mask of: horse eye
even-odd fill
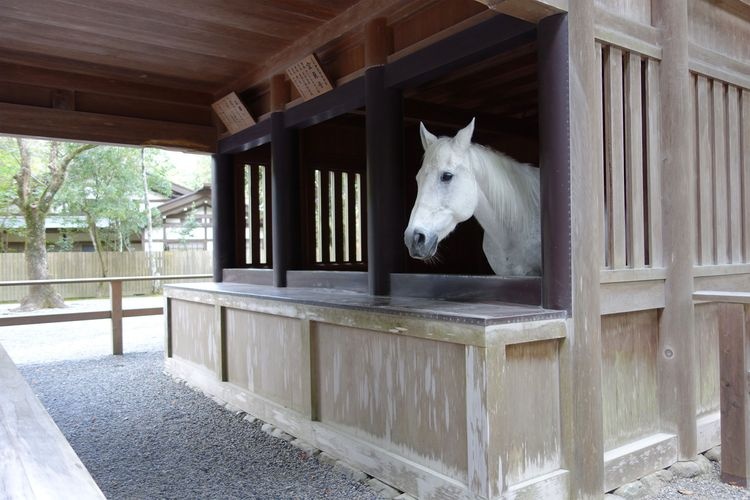
[[[449,172],[443,172],[441,175],[441,181],[444,182],[450,182],[454,175],[453,173]]]

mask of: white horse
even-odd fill
[[[429,260],[435,256],[439,242],[451,233],[457,224],[475,216],[484,231],[483,250],[495,274],[504,276],[541,275],[541,246],[539,169],[520,163],[501,153],[471,142],[474,124],[473,120],[453,137],[437,137],[420,124],[420,132],[424,153],[423,163],[417,175],[418,195],[403,237],[411,256],[416,259]]]

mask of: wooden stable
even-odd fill
[[[214,153],[214,283],[167,287],[166,367],[172,373],[419,498],[592,498],[720,444],[720,327],[742,324],[743,306],[693,300],[694,290],[746,291],[750,290],[750,53],[750,5],[744,0],[373,0],[184,3],[105,0],[99,9],[76,2],[78,14],[62,11],[52,0],[33,14],[12,2],[0,15],[8,29],[0,41],[0,132],[126,144],[148,144]],[[542,199],[543,275],[539,278],[493,277],[481,255],[481,228],[469,221],[444,243],[443,263],[429,266],[409,259],[401,238],[416,190],[413,178],[422,157],[416,128],[421,120],[438,133],[452,133],[477,116],[475,140],[540,166]],[[329,81],[331,90],[304,98],[284,72],[314,53]],[[256,124],[229,134],[209,105],[234,92]],[[87,48],[49,41],[71,30]],[[44,37],[32,28],[50,29]]]

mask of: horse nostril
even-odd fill
[[[421,232],[415,232],[414,235],[414,241],[415,245],[421,246],[425,244],[426,238],[425,234]]]

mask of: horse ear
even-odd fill
[[[425,151],[437,138],[435,135],[428,131],[422,122],[420,122],[420,135],[422,144]]]
[[[474,117],[469,124],[464,128],[459,131],[456,135],[454,139],[456,145],[461,149],[467,149],[470,145],[474,129],[475,119]]]

